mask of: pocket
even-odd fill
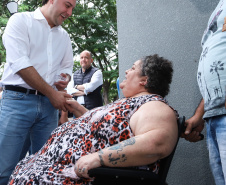
[[[25,99],[27,95],[24,93],[13,91],[8,90],[4,90],[3,93],[3,95],[1,101],[0,114],[3,114],[3,112],[9,114],[6,112],[11,112],[21,110],[21,106],[23,105],[24,99]]]
[[[2,99],[11,100],[18,100],[25,99],[23,98],[27,95],[24,93],[14,91],[6,90],[3,92],[3,96]]]

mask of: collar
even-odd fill
[[[42,21],[43,20],[44,21],[45,20],[48,25],[49,25],[46,19],[42,13],[40,9],[40,7],[38,7],[34,12],[34,19]],[[60,29],[61,28],[60,24],[59,26],[56,26],[51,29]]]
[[[88,73],[92,68],[92,64],[87,70],[86,68],[85,72],[82,71],[82,67],[81,69],[81,72],[84,73]]]
[[[38,20],[46,20],[40,9],[41,8],[37,8],[34,12],[34,18]]]

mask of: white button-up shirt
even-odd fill
[[[3,35],[3,43],[6,49],[6,63],[4,67],[4,72],[1,81],[3,85],[18,85],[27,88],[32,89],[20,76],[16,74],[19,70],[32,66],[36,69],[39,74],[49,85],[53,86],[57,74],[66,73],[72,76],[73,60],[73,55],[71,43],[68,33],[60,26],[50,27],[47,21],[41,12],[39,8],[32,12],[15,13],[9,20],[7,26]]]
[[[81,84],[83,85],[85,89],[84,88],[84,92],[86,95],[90,92],[92,92],[96,89],[101,85],[103,84],[103,76],[101,70],[97,70],[93,75],[91,78],[90,82],[88,83]],[[69,81],[69,83],[67,87],[67,92],[68,94],[72,94],[79,91],[80,90],[75,89],[74,86],[74,81],[72,76],[70,83]],[[78,96],[77,99],[78,103],[81,104],[85,104],[84,100],[84,96]]]

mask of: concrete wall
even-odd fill
[[[173,61],[174,67],[174,75],[170,93],[167,98],[170,104],[178,111],[180,115],[184,115],[188,118],[193,115],[194,111],[201,99],[196,80],[196,74],[198,62],[201,51],[201,38],[210,15],[219,1],[217,0],[138,0],[134,1],[130,0],[117,0],[118,22],[119,56],[120,81],[122,81],[125,75],[125,70],[131,66],[135,61],[143,56],[157,53],[162,56]],[[209,168],[208,153],[205,140],[198,143],[190,143],[181,139],[169,172],[167,180],[170,185],[215,185]]]

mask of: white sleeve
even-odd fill
[[[18,72],[19,70],[32,66],[31,62],[30,64],[29,53],[30,53],[29,40],[27,25],[28,23],[25,15],[21,13],[17,13],[17,14],[12,15],[8,22],[2,38],[3,40],[4,47],[6,48],[7,61],[12,69],[12,73],[14,74]]]
[[[103,84],[103,76],[101,70],[97,70],[93,75],[90,82],[88,83],[83,84],[85,89],[84,88],[84,92],[86,95],[90,92],[92,92],[96,89],[101,85]]]
[[[78,92],[78,90],[74,88],[74,83],[73,76],[72,74],[71,80],[68,84],[67,88],[67,92],[68,94],[72,94],[76,92]]]
[[[71,41],[69,37],[68,35],[68,37],[67,48],[61,63],[60,69],[60,73],[58,74],[65,73],[66,73],[70,75],[72,79],[73,75],[72,77],[73,61],[73,53],[72,48]]]

